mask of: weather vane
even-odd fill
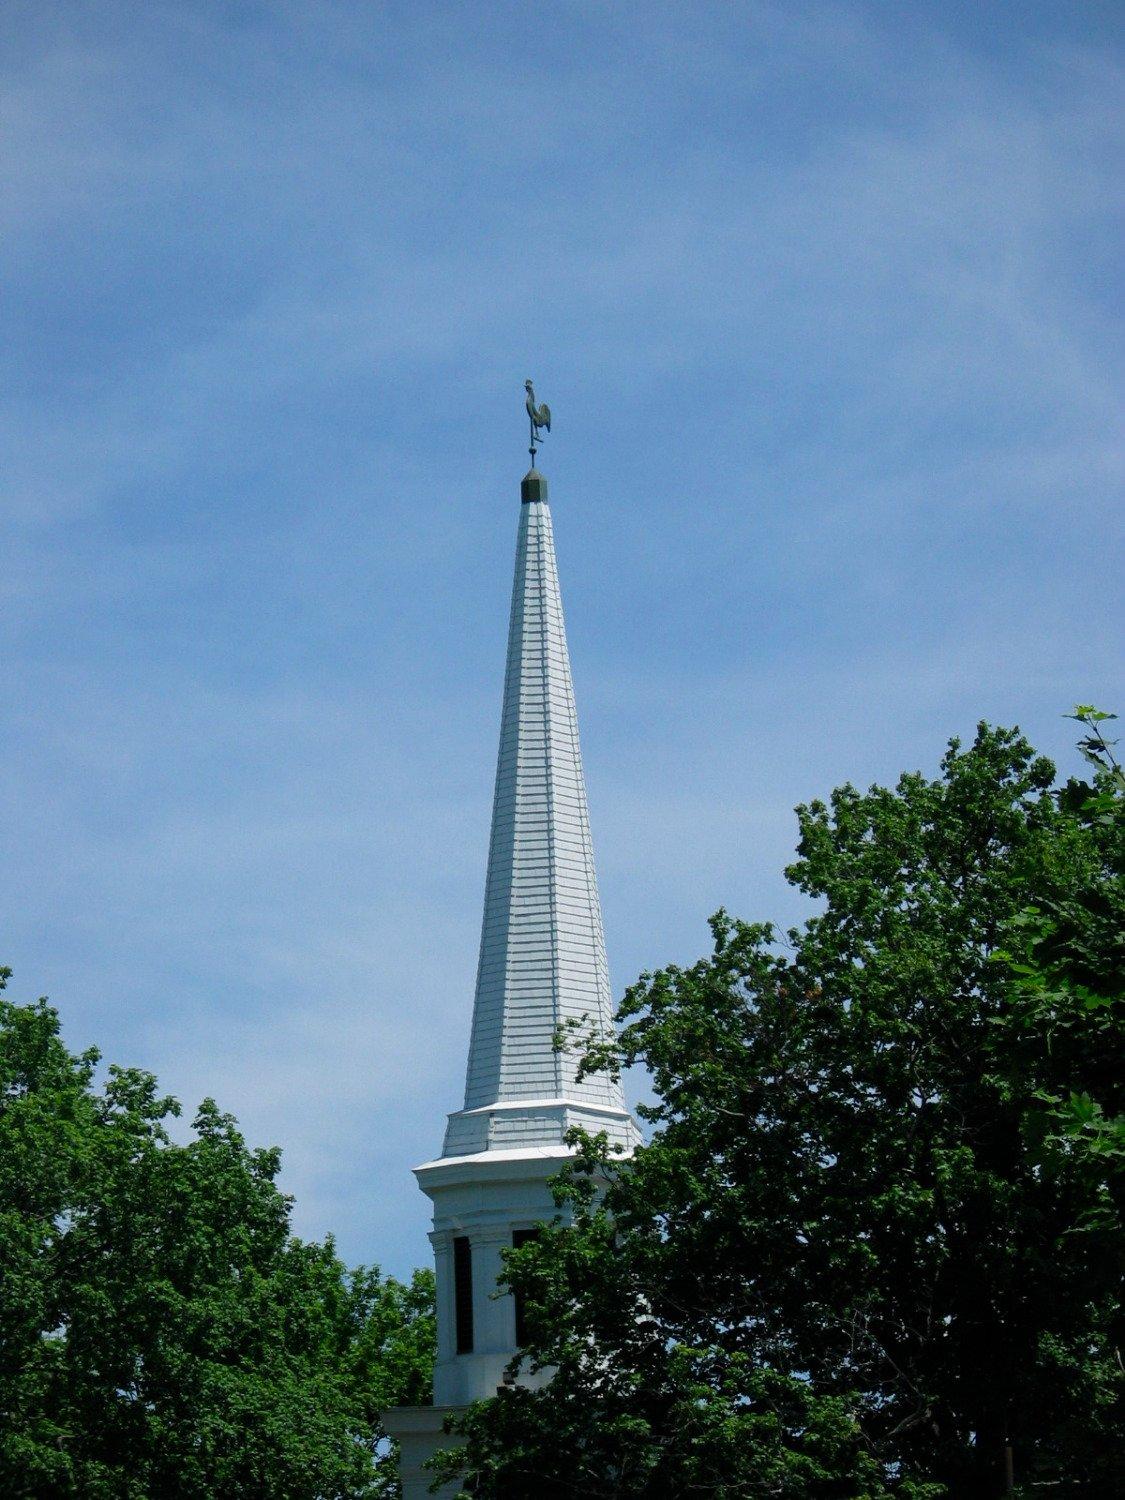
[[[530,445],[529,450],[533,469],[535,465],[537,446],[542,440],[541,431],[550,432],[551,424],[551,415],[549,406],[545,403],[537,405],[532,380],[525,380],[526,400],[525,404],[530,421]]]

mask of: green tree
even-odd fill
[[[110,1067],[104,1086],[96,1086],[97,1052],[71,1055],[60,1039],[58,1014],[44,1002],[22,1007],[0,998],[0,1493],[14,1497],[349,1497],[393,1492],[393,1471],[377,1416],[381,1407],[427,1401],[434,1340],[432,1277],[418,1272],[408,1286],[364,1268],[349,1273],[329,1242],[307,1244],[289,1234],[290,1200],[276,1187],[279,1151],[248,1149],[233,1119],[205,1100],[187,1145],[171,1142],[163,1122],[180,1109],[145,1072]]]
[[[968,749],[953,741],[936,779],[904,774],[894,789],[845,787],[798,810],[800,842],[788,879],[819,904],[817,913],[780,943],[768,925],[713,918],[713,952],[697,964],[644,975],[624,997],[619,1045],[587,1052],[587,1068],[648,1067],[654,1089],[652,1142],[623,1167],[600,1140],[586,1139],[559,1192],[573,1219],[510,1256],[508,1276],[528,1304],[529,1358],[558,1370],[545,1391],[510,1390],[470,1411],[461,1466],[479,1496],[538,1497],[994,1496],[1004,1492],[1009,1449],[1018,1485],[1098,1496],[1125,1491],[1119,1286],[1123,1262],[1121,1159],[1113,1124],[1123,1114],[1122,1023],[1125,844],[1122,787],[1108,762],[1064,788],[1018,732],[982,727]]]
[[[1093,779],[1071,778],[1058,795],[1065,810],[1091,830],[1104,859],[1086,878],[1043,894],[1008,926],[1009,944],[993,956],[1013,974],[1012,1046],[1007,1059],[1015,1088],[1024,1069],[1025,1038],[1050,1037],[1049,1070],[1042,1069],[1035,1131],[1047,1156],[1064,1136],[1069,1146],[1097,1157],[1125,1158],[1125,1116],[1121,1112],[1120,1000],[1125,963],[1125,913],[1121,896],[1122,807],[1125,802],[1125,775],[1103,730],[1117,716],[1080,704],[1070,716],[1087,730],[1078,747],[1093,770]],[[1121,1180],[1111,1171],[1104,1204],[1090,1211],[1100,1218],[1121,1211],[1107,1194]],[[1075,1093],[1076,1080],[1083,1079],[1088,1087]]]

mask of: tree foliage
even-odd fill
[[[652,1141],[624,1166],[588,1137],[558,1190],[572,1218],[509,1257],[508,1277],[528,1305],[529,1359],[558,1370],[544,1391],[510,1390],[469,1412],[459,1465],[478,1495],[628,1497],[997,1496],[1005,1490],[1006,1448],[1023,1492],[1104,1495],[1125,1491],[1119,1286],[1123,1262],[1121,1144],[1125,806],[1120,775],[1092,710],[1079,709],[1093,763],[1090,779],[1055,786],[1054,769],[1016,732],[982,726],[968,749],[953,741],[936,778],[905,774],[893,789],[847,787],[798,809],[800,840],[788,879],[819,904],[816,914],[780,942],[769,925],[712,918],[713,951],[696,965],[643,975],[621,1004],[619,1045],[590,1050],[586,1068],[647,1067],[654,1089]]]
[[[7,1496],[160,1497],[348,1497],[382,1494],[394,1479],[376,1464],[381,1407],[427,1401],[434,1343],[432,1276],[419,1272],[408,1286],[364,1268],[349,1273],[331,1243],[305,1243],[289,1234],[290,1200],[276,1187],[279,1151],[248,1149],[233,1119],[205,1100],[187,1145],[172,1142],[163,1123],[180,1109],[146,1072],[112,1067],[98,1088],[96,1050],[74,1057],[60,1040],[58,1014],[44,1002],[22,1007],[0,999],[0,1492]]]

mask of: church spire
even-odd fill
[[[614,1141],[631,1148],[637,1138],[618,1084],[602,1073],[577,1082],[575,1055],[555,1049],[556,1030],[570,1021],[608,1036],[612,1030],[612,1006],[546,480],[535,468],[523,479],[483,924],[463,1110],[451,1116],[443,1153],[447,1157],[497,1149],[559,1147],[569,1125],[607,1131]]]
[[[501,728],[478,972],[463,1107],[449,1116],[442,1155],[414,1169],[420,1186],[433,1202],[437,1340],[433,1407],[396,1409],[383,1418],[402,1448],[404,1496],[411,1500],[428,1492],[422,1458],[442,1443],[444,1414],[495,1393],[520,1345],[519,1321],[513,1297],[496,1294],[506,1251],[558,1214],[550,1183],[572,1151],[566,1132],[577,1125],[630,1153],[641,1141],[618,1084],[603,1073],[578,1081],[576,1057],[554,1047],[558,1028],[576,1020],[582,1032],[612,1033],[612,1005],[545,477],[533,467],[522,482]],[[550,414],[527,393],[533,438]],[[521,1368],[519,1384],[543,1385],[552,1372]]]

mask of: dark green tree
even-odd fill
[[[1054,770],[1017,732],[981,727],[970,748],[953,741],[936,779],[904,774],[894,789],[845,787],[798,810],[800,841],[788,877],[819,910],[781,943],[768,925],[713,918],[713,952],[695,965],[647,974],[625,994],[619,1045],[587,1052],[587,1068],[647,1067],[653,1082],[652,1141],[625,1167],[589,1138],[559,1188],[572,1219],[510,1256],[508,1276],[528,1305],[528,1358],[558,1370],[545,1391],[511,1390],[469,1412],[462,1470],[480,1495],[668,1500],[680,1496],[1000,1496],[1011,1473],[1027,1495],[1124,1493],[1120,1284],[1123,1262],[1121,1150],[1125,801],[1115,768],[1097,748],[1091,779],[1056,788]]]
[[[180,1106],[159,1094],[151,1074],[113,1067],[99,1088],[95,1050],[74,1057],[60,1040],[58,1015],[45,1001],[22,1007],[0,998],[0,1493],[13,1497],[156,1497],[359,1497],[393,1492],[393,1458],[385,1459],[378,1413],[386,1405],[427,1401],[434,1342],[432,1277],[419,1272],[407,1286],[367,1268],[348,1272],[331,1243],[304,1243],[289,1233],[290,1200],[276,1188],[279,1151],[248,1149],[233,1119],[205,1100],[187,1145],[171,1141],[163,1124]]]

